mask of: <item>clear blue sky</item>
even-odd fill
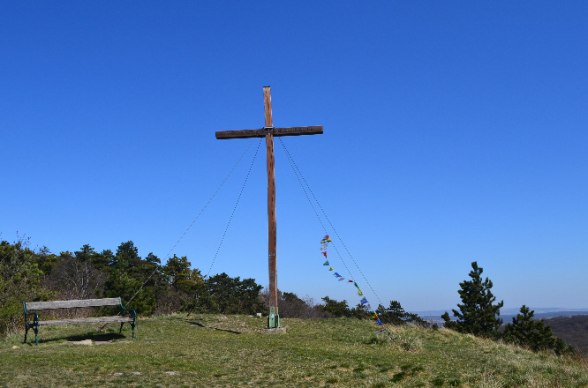
[[[271,85],[275,126],[324,125],[325,135],[283,139],[368,281],[384,303],[396,298],[409,310],[453,308],[458,301],[458,283],[467,277],[471,261],[477,260],[494,283],[494,292],[508,307],[529,306],[588,307],[588,2],[525,1],[471,2],[459,1],[289,2],[197,1],[139,2],[19,1],[0,4],[0,164],[2,171],[0,198],[0,238],[14,242],[18,233],[30,236],[33,247],[46,245],[52,252],[74,251],[87,242],[98,250],[115,249],[122,241],[133,240],[143,256],[151,251],[165,257],[242,153],[248,152],[232,178],[174,251],[207,272],[249,164],[257,140],[216,141],[215,130],[263,127],[262,85]],[[323,268],[318,244],[323,233],[277,142],[276,146],[279,288],[318,300],[325,295],[358,303],[353,288],[338,282]],[[213,269],[267,284],[265,154],[261,152]],[[354,274],[372,303],[378,302],[361,275]],[[333,258],[342,275],[347,275],[343,265]]]

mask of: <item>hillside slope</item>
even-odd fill
[[[560,358],[547,354],[535,354],[525,350],[442,329],[434,331],[413,327],[390,327],[391,336],[375,334],[373,323],[351,319],[309,320],[286,319],[287,334],[266,334],[262,328],[265,322],[254,317],[201,315],[193,316],[178,315],[140,320],[138,338],[133,341],[127,331],[123,332],[127,337],[112,339],[116,333],[79,335],[87,331],[88,327],[44,328],[41,332],[43,342],[38,347],[21,344],[22,338],[15,335],[0,343],[0,384],[13,386],[50,385],[166,385],[224,386],[240,384],[271,385],[282,382],[291,385],[388,386],[392,384],[434,386],[588,386],[588,364],[585,359]],[[93,345],[83,346],[73,341],[80,340]]]
[[[554,334],[568,343],[585,355],[588,356],[588,316],[582,315],[583,316],[561,317],[546,319],[545,323],[551,327]]]

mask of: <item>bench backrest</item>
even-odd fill
[[[115,298],[90,299],[76,300],[54,301],[26,302],[24,304],[26,311],[52,310],[59,309],[80,308],[89,307],[112,306],[122,306],[121,297]]]

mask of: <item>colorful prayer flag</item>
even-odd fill
[[[328,256],[328,245],[331,241],[329,235],[325,235],[321,242],[321,252],[325,259],[323,266],[328,267],[328,271],[333,272],[333,276],[337,278],[339,282],[342,281],[347,280],[348,283],[352,283],[357,290],[358,296],[362,297],[360,301],[361,306],[369,312],[373,312],[372,318],[378,326],[383,326],[384,324],[376,311],[373,311],[371,306],[358,284],[352,279],[347,279],[337,272],[334,272],[334,267],[331,266],[329,261],[326,259]],[[386,332],[386,328],[382,328],[377,331],[382,332]]]

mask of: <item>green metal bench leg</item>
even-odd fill
[[[121,322],[119,332],[120,335],[122,333],[122,329],[123,329],[124,322]]]
[[[135,330],[137,323],[137,315],[136,310],[132,310],[131,315],[133,319],[132,323],[131,321],[132,334],[132,338],[136,338],[135,331]]]
[[[38,333],[38,326],[34,326],[33,328],[35,335],[35,345],[38,345],[38,338],[39,340]]]
[[[23,303],[24,313],[25,331],[24,342],[22,343],[26,344],[27,340],[28,331],[30,328],[28,318],[28,312],[27,305],[24,301]]]
[[[35,313],[34,317],[33,328],[35,335],[35,345],[38,345],[38,336],[39,324],[38,326],[39,321],[39,317],[37,313]]]

